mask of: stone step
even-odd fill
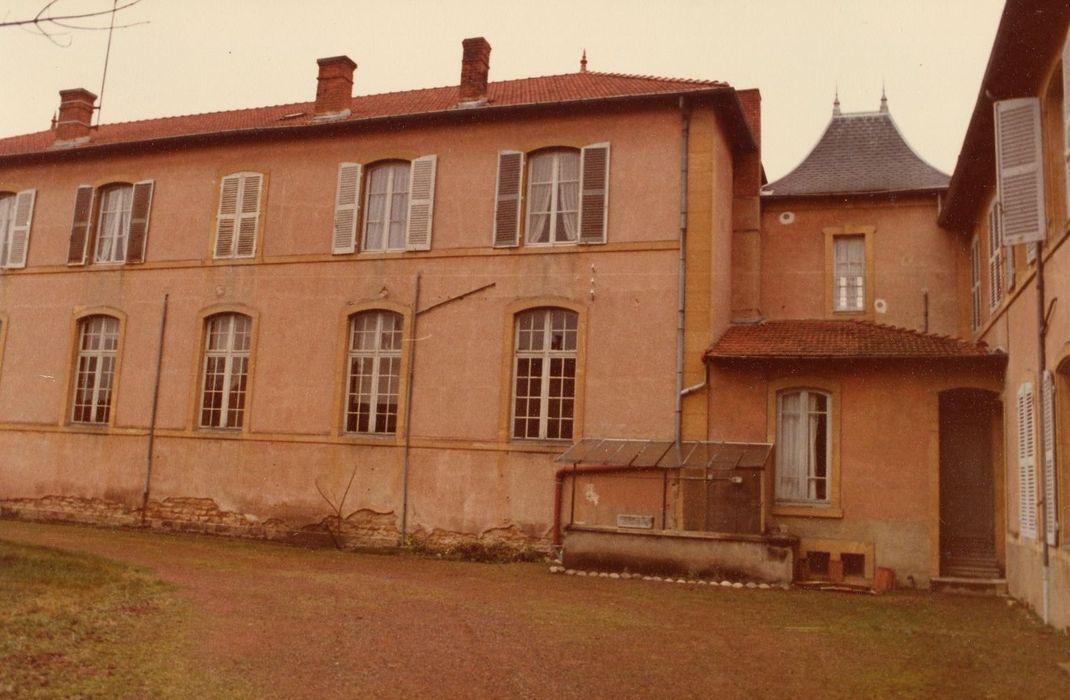
[[[1000,577],[982,578],[951,576],[941,576],[930,579],[930,586],[933,591],[957,594],[974,595],[991,595],[1000,596],[1007,595],[1007,586],[1006,579]]]

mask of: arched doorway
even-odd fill
[[[999,578],[1003,575],[996,548],[996,509],[993,459],[998,450],[998,442],[994,439],[995,427],[999,425],[1001,407],[998,395],[993,392],[971,389],[960,389],[941,392],[939,399],[940,503],[940,572],[942,576],[984,579]]]

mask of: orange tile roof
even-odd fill
[[[581,72],[488,83],[487,105],[480,109],[558,104],[608,99],[702,92],[730,87],[726,82],[677,79],[595,72]],[[89,142],[81,147],[140,142],[170,138],[270,129],[299,128],[313,123],[314,101],[282,105],[99,125],[94,129]],[[352,115],[336,122],[355,122],[394,117],[404,117],[456,111],[459,90],[458,85],[354,97],[351,104]],[[46,131],[0,139],[0,157],[51,151],[54,141],[54,131]]]
[[[909,329],[862,321],[834,320],[779,320],[731,326],[704,356],[713,360],[743,359],[810,358],[955,358],[976,357],[1003,358],[1004,354],[991,352],[985,343],[974,343],[951,337],[924,333]]]

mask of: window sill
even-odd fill
[[[825,518],[843,518],[843,513],[842,508],[834,505],[822,504],[809,505],[787,504],[782,505],[778,504],[773,506],[771,515],[778,516]]]

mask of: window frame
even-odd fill
[[[94,431],[109,429],[114,426],[118,407],[117,397],[120,395],[127,317],[125,313],[119,309],[108,306],[94,306],[77,309],[71,316],[68,338],[67,371],[61,399],[62,403],[59,413],[59,424],[72,429]],[[83,422],[74,420],[74,404],[78,383],[78,368],[80,349],[82,320],[97,316],[103,316],[115,319],[118,323],[118,338],[115,353],[114,369],[112,375],[109,413],[107,422]]]
[[[133,206],[134,184],[125,182],[114,182],[96,189],[97,206],[94,215],[92,242],[93,250],[92,263],[97,264],[125,264],[127,255]],[[115,211],[107,212],[106,208],[109,198],[120,192],[123,200],[120,204],[117,221],[109,227],[111,231],[109,237],[113,254],[109,259],[102,259],[101,248],[105,226],[104,218],[106,214],[116,215]],[[114,252],[118,247],[114,244],[121,241],[122,256],[115,256]]]
[[[360,251],[377,253],[400,252],[407,250],[407,237],[412,191],[412,161],[400,159],[391,159],[373,162],[363,167],[363,190],[361,194],[360,231]],[[401,206],[404,216],[400,223],[400,244],[392,248],[389,243],[391,220],[388,215],[379,223],[382,227],[382,246],[372,248],[368,243],[368,234],[369,216],[371,212],[372,180],[376,173],[391,169],[392,174],[387,183],[387,190],[383,195],[385,203],[384,214],[393,215],[394,201],[395,194],[393,190],[395,181],[403,169],[406,189],[404,202]]]
[[[247,433],[252,403],[258,323],[258,316],[247,308],[227,305],[204,311],[199,315],[200,327],[200,340],[198,344],[195,382],[196,390],[192,407],[192,424],[196,430],[224,433]],[[237,425],[206,425],[204,420],[205,402],[210,357],[224,357],[224,378],[233,376],[233,358],[242,354],[230,345],[222,351],[209,349],[210,337],[210,325],[213,320],[221,317],[245,317],[248,321],[248,349],[244,351],[245,367],[240,420]],[[231,389],[225,389],[223,402],[218,410],[220,418],[226,417],[230,409]],[[234,338],[233,328],[227,333],[230,339]],[[218,353],[210,356],[210,352]]]
[[[523,188],[526,200],[524,211],[523,245],[527,247],[575,246],[580,244],[580,212],[582,205],[582,149],[573,147],[561,146],[541,149],[530,153],[526,157]],[[559,208],[561,184],[560,174],[561,168],[560,157],[567,154],[575,156],[575,179],[567,182],[575,186],[576,205],[574,210],[565,213]],[[549,185],[551,189],[548,209],[544,212],[533,212],[534,199],[533,188],[538,185]],[[535,216],[547,216],[549,225],[549,240],[545,242],[531,241],[533,227],[532,223]],[[557,240],[556,233],[559,220],[562,215],[570,213],[574,218],[574,239]],[[552,158],[550,182],[535,182],[534,171],[537,164],[548,158]]]
[[[398,436],[402,422],[402,409],[404,398],[405,353],[407,325],[406,315],[394,309],[380,308],[366,308],[347,315],[345,350],[345,360],[341,431],[343,435],[352,436],[387,438]],[[372,398],[377,397],[382,378],[382,363],[383,359],[396,360],[396,373],[393,378],[395,389],[394,393],[393,429],[374,430],[380,415],[378,410],[370,410],[368,422],[370,430],[351,429],[349,425],[354,393],[352,389],[354,361],[359,359],[368,359],[372,361],[371,383],[373,387]],[[359,318],[375,315],[375,347],[371,349],[354,349],[355,328]],[[396,349],[382,347],[384,320],[392,316],[398,323],[396,331],[398,337]],[[374,409],[379,404],[369,401],[369,405]],[[354,416],[359,427],[359,411]],[[389,428],[390,417],[387,411],[386,423]]]
[[[114,400],[119,356],[118,354],[121,335],[121,322],[119,318],[108,314],[92,314],[83,316],[78,319],[75,346],[76,351],[73,372],[72,388],[68,419],[71,424],[82,426],[92,426],[111,425],[114,412]],[[99,334],[103,342],[108,335],[113,335],[114,348],[84,348],[87,335],[91,331],[89,324],[99,320],[105,326],[111,321],[115,326],[109,333],[106,327],[101,328]],[[88,405],[80,405],[79,398],[83,388],[82,376],[91,376],[89,389],[91,396]],[[83,363],[95,360],[95,368],[89,372],[83,372]],[[88,409],[89,417],[81,419],[79,409]],[[95,417],[102,408],[105,414],[102,419]],[[106,392],[106,400],[100,401],[101,391]],[[103,388],[103,377],[107,377],[107,388]],[[108,360],[111,368],[105,369]]]
[[[980,236],[976,234],[971,238],[969,256],[970,278],[970,314],[971,330],[975,332],[979,331],[983,324],[984,320],[982,309],[981,266]]]
[[[825,264],[824,277],[825,313],[827,318],[851,318],[872,320],[875,312],[874,267],[873,243],[876,227],[869,225],[843,225],[823,228],[825,243]],[[837,298],[836,241],[842,237],[850,238],[861,237],[863,241],[864,260],[863,265],[863,282],[862,287],[863,303],[861,309],[838,309]]]
[[[841,499],[841,441],[842,431],[841,388],[838,382],[815,376],[787,376],[769,382],[767,402],[767,441],[774,446],[774,453],[779,449],[778,439],[780,427],[779,398],[782,394],[804,391],[821,393],[827,396],[827,429],[828,435],[827,496],[824,501],[780,501],[776,494],[777,472],[777,458],[774,454],[773,469],[770,478],[772,485],[768,490],[768,500],[770,511],[774,516],[793,516],[835,518],[843,518]]]
[[[988,257],[987,264],[989,283],[989,311],[993,312],[1000,307],[1006,295],[1007,273],[1007,252],[1001,244],[1001,238],[999,228],[998,202],[993,200],[988,209],[986,219],[986,236]]]
[[[546,296],[517,300],[507,305],[502,316],[501,337],[505,342],[501,342],[500,385],[502,389],[499,393],[499,444],[512,445],[512,449],[528,449],[541,452],[559,450],[561,444],[570,438],[514,438],[515,382],[515,372],[517,340],[517,319],[522,313],[539,309],[556,309],[575,313],[577,319],[572,427],[572,442],[581,439],[584,433],[586,364],[586,337],[588,320],[586,306],[561,297]]]

